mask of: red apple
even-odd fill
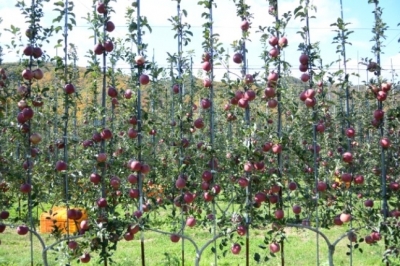
[[[171,242],[175,243],[179,242],[180,238],[181,237],[177,234],[172,234],[171,236],[170,234],[170,238]]]
[[[271,243],[269,247],[271,253],[276,253],[280,251],[280,246],[279,244],[274,242],[275,243]]]
[[[29,69],[26,69],[22,71],[22,77],[27,80],[32,80],[34,76],[33,72]]]
[[[288,185],[289,190],[293,191],[297,189],[297,185],[296,182],[290,182]]]
[[[247,31],[249,29],[250,25],[250,24],[247,20],[243,20],[241,23],[241,27],[242,31]]]
[[[306,73],[304,73],[302,74],[300,79],[304,82],[308,82],[310,78],[310,75]]]
[[[113,98],[117,97],[118,96],[118,92],[115,87],[109,86],[108,89],[107,93],[109,94],[107,95]]]
[[[104,198],[99,198],[97,201],[97,206],[101,208],[107,207],[108,203],[107,205],[107,200]]]
[[[364,177],[361,175],[357,175],[354,179],[354,183],[357,184],[363,184],[364,182]]]
[[[103,46],[105,51],[110,52],[112,52],[114,48],[113,42],[111,41],[106,41]]]
[[[141,85],[147,85],[150,81],[149,76],[145,74],[143,74],[139,77],[139,81]]]
[[[9,216],[9,212],[5,210],[1,211],[0,215],[0,219],[7,219]]]
[[[106,128],[104,128],[100,134],[101,138],[104,140],[108,140],[112,138],[112,133],[110,129]]]
[[[17,227],[17,234],[22,235],[26,235],[28,233],[29,229],[26,225],[21,225]]]
[[[267,87],[264,91],[265,97],[270,98],[272,98],[276,96],[276,92],[274,88],[272,87]]]
[[[236,53],[233,55],[233,59],[234,63],[239,64],[241,64],[243,59],[243,57],[241,53]]]
[[[327,184],[325,182],[321,181],[319,181],[317,185],[317,189],[319,192],[323,192],[326,191],[327,187]]]
[[[355,134],[355,129],[351,127],[350,127],[346,129],[345,133],[348,138],[354,138]]]
[[[301,212],[301,206],[297,205],[295,205],[292,207],[293,213],[298,214],[302,213]]]
[[[279,220],[284,218],[284,214],[283,210],[279,210],[279,209],[275,211],[275,218]]]
[[[70,94],[75,93],[75,89],[74,85],[73,85],[69,83],[64,86],[64,90],[66,94]]]
[[[33,54],[32,54],[35,59],[36,57],[36,59],[41,57],[43,54],[43,53],[40,47],[34,47],[33,50]]]
[[[387,149],[390,148],[391,144],[391,142],[389,138],[384,137],[384,139],[383,137],[380,141],[380,144],[383,149]]]
[[[106,31],[111,32],[115,29],[115,26],[113,22],[111,21],[107,21],[106,26]]]
[[[209,72],[211,69],[211,63],[207,61],[205,61],[204,63],[203,61],[202,68],[203,70],[207,72]]]
[[[308,55],[304,54],[302,54],[299,58],[299,62],[303,65],[308,65],[309,59]]]
[[[24,183],[25,184],[21,184],[20,189],[21,192],[27,194],[32,191],[30,190],[32,189],[30,184]]]
[[[278,101],[275,99],[269,99],[267,103],[268,108],[274,109],[275,108],[278,106]]]
[[[97,8],[97,12],[101,14],[105,14],[106,12],[106,8],[105,3],[99,2],[98,1]]]
[[[36,80],[40,80],[42,79],[44,75],[41,69],[38,68],[33,71],[33,76]]]
[[[281,37],[279,40],[278,45],[282,48],[287,46],[288,44],[288,39],[285,37]]]
[[[240,253],[241,249],[241,245],[237,243],[236,243],[234,244],[233,244],[231,248],[231,252],[236,255]]]
[[[351,219],[351,214],[347,213],[341,213],[340,216],[340,220],[344,223],[346,223],[350,221]]]
[[[32,56],[33,54],[34,49],[33,46],[29,45],[23,50],[24,55],[28,56]]]
[[[136,55],[138,56],[135,56],[135,60],[136,64],[140,66],[144,65],[145,61],[145,60],[144,56],[140,55]]]
[[[95,47],[94,49],[94,53],[97,55],[102,55],[105,49],[103,45],[100,43],[98,43]]]
[[[203,86],[207,88],[210,88],[212,84],[212,81],[208,78],[207,78],[203,80]]]
[[[80,256],[80,262],[83,263],[88,263],[90,261],[91,257],[89,253],[84,253],[84,254]]]
[[[372,208],[374,205],[374,201],[370,199],[368,199],[364,202],[364,206],[370,208]]]
[[[191,217],[188,217],[186,221],[186,225],[190,227],[194,227],[196,224],[196,220],[193,216],[189,216]]]
[[[342,158],[344,162],[349,163],[351,163],[353,161],[353,157],[351,152],[346,152],[342,154]]]
[[[270,42],[268,43],[272,46],[276,46],[277,45],[279,41],[277,37],[275,36],[271,36],[268,41]]]
[[[246,74],[244,80],[245,83],[248,84],[252,84],[254,81],[253,75],[249,74]]]
[[[68,166],[66,165],[68,164],[61,160],[59,161],[57,161],[56,164],[55,169],[60,172],[60,171],[64,171],[67,170]]]
[[[176,188],[181,189],[183,189],[186,185],[186,180],[183,178],[179,177],[176,181],[175,184]]]
[[[279,53],[279,50],[278,49],[274,47],[275,48],[273,48],[269,51],[269,55],[271,58],[275,58],[278,57]]]

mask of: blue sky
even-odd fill
[[[144,35],[144,42],[149,43],[148,56],[150,60],[155,50],[155,59],[159,65],[167,67],[166,62],[167,52],[174,53],[177,46],[171,26],[167,19],[176,14],[176,1],[166,0],[142,0],[141,14],[147,17],[153,29],[153,33]],[[350,71],[358,72],[357,59],[372,57],[371,48],[373,44],[370,40],[373,36],[371,29],[373,25],[373,4],[368,4],[368,0],[342,0],[344,8],[344,20],[351,23],[348,27],[355,31],[350,37],[350,42],[354,45],[346,47],[349,60],[348,66]],[[311,42],[319,41],[324,65],[338,58],[332,40],[335,34],[329,25],[335,22],[340,15],[340,0],[313,0],[313,4],[317,6],[316,19],[311,20]],[[400,0],[382,0],[380,5],[384,8],[383,19],[389,27],[386,33],[385,47],[382,61],[383,75],[391,80],[391,61],[396,72],[400,73],[400,45],[397,41],[400,37],[400,29],[397,25],[400,21],[398,14],[400,7]],[[237,18],[234,4],[232,0],[217,0],[218,7],[214,10],[215,26],[214,31],[220,34],[220,39],[226,49],[230,49],[230,44],[241,37],[240,18]],[[260,57],[262,49],[259,39],[261,35],[254,33],[259,25],[267,26],[271,24],[272,18],[268,14],[268,0],[247,0],[254,16],[250,38],[252,42],[248,44],[249,73],[258,71],[262,64]],[[93,49],[93,39],[82,40],[82,36],[91,36],[86,20],[80,19],[91,11],[91,0],[74,0],[77,20],[77,27],[69,34],[69,41],[78,45],[79,57],[79,66],[86,66],[86,59],[84,55],[88,49]],[[193,50],[197,53],[194,58],[195,68],[200,68],[202,50],[201,45],[201,25],[204,21],[200,14],[205,10],[197,5],[198,0],[182,0],[181,6],[188,11],[188,17],[184,20],[191,24],[194,37],[185,50]],[[13,25],[25,29],[24,19],[15,5],[15,1],[0,1],[0,17],[4,19],[0,27],[2,35],[0,42],[3,46],[10,41],[9,34],[3,30]],[[292,76],[301,76],[297,70],[299,53],[297,47],[302,38],[296,33],[303,24],[298,20],[292,20],[288,26],[287,35],[289,42],[289,47],[285,49],[284,57],[293,67]],[[126,7],[131,1],[124,0],[112,3],[118,14],[112,14],[112,20],[117,27],[111,36],[118,38],[125,38],[126,30],[124,15]],[[280,0],[280,12],[293,11],[298,5],[299,0]],[[44,9],[45,15],[42,25],[49,25],[56,14],[52,11],[53,3],[47,3]],[[60,32],[60,36],[55,37],[51,45],[47,45],[43,48],[52,56],[55,55],[54,45],[56,40],[62,37]],[[6,51],[5,61],[17,61],[18,57],[14,51]],[[365,67],[360,67],[361,80],[365,80]],[[225,71],[219,67],[216,71],[217,79]],[[127,68],[128,64],[124,62],[118,62],[118,67]],[[357,83],[357,78],[352,80]],[[336,64],[333,68],[339,68]],[[230,66],[234,67],[232,61]],[[27,42],[26,38],[22,41]]]

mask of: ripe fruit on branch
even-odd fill
[[[26,235],[28,233],[29,229],[26,225],[21,225],[17,227],[17,233],[20,235]]]
[[[298,214],[302,213],[301,212],[301,206],[297,205],[295,205],[292,207],[293,213]]]
[[[278,105],[278,101],[275,99],[269,99],[267,103],[267,106],[272,109],[277,107]]]
[[[237,64],[241,64],[243,59],[243,57],[241,53],[235,53],[233,56],[233,62]]]
[[[322,192],[326,191],[327,187],[327,184],[325,182],[321,181],[319,181],[317,185],[317,191]]]
[[[97,12],[101,14],[105,14],[107,12],[106,7],[104,3],[98,2],[97,7]]]
[[[179,242],[180,238],[181,237],[177,234],[172,234],[170,237],[171,242],[175,243]]]
[[[275,218],[279,220],[284,218],[284,211],[279,209],[275,211]]]
[[[247,90],[244,94],[244,99],[248,100],[249,101],[253,101],[255,99],[256,95],[256,93],[252,90],[251,89]]]
[[[94,49],[94,53],[97,55],[99,55],[103,54],[104,50],[105,50],[104,46],[100,43],[96,45]]]
[[[254,81],[253,75],[249,74],[247,74],[246,73],[245,78],[244,80],[246,84],[252,84]]]
[[[247,20],[243,20],[241,23],[241,27],[242,31],[247,31],[249,29],[250,25],[250,24]]]
[[[264,93],[267,98],[272,98],[276,96],[276,92],[274,88],[272,87],[267,86],[269,87],[265,88]]]
[[[30,192],[31,192],[32,187],[31,186],[30,184],[24,183],[25,184],[21,184],[20,189],[21,192],[27,194]]]
[[[341,213],[340,216],[340,220],[344,223],[346,223],[350,221],[351,219],[351,214],[347,213]]]
[[[275,36],[271,36],[268,41],[270,42],[268,43],[272,46],[276,46],[277,45],[279,41],[277,37]]]
[[[278,73],[277,73],[273,71],[269,73],[268,77],[268,81],[276,83],[276,81],[277,81],[279,77]]]
[[[33,50],[33,54],[32,54],[35,59],[36,57],[36,59],[41,57],[43,54],[43,53],[40,47],[34,47]]]
[[[346,129],[345,133],[348,138],[354,138],[355,134],[355,129],[351,127],[350,127]]]
[[[64,171],[67,170],[68,166],[67,167],[67,163],[63,162],[65,161],[59,160],[61,161],[57,161],[55,168],[56,170],[60,172],[60,171]]]
[[[280,54],[278,49],[274,47],[275,48],[273,48],[269,51],[269,55],[271,58],[275,58],[278,57],[279,53]]]
[[[307,73],[303,73],[301,76],[301,81],[306,82],[308,82],[310,78],[310,75]]]
[[[241,249],[241,245],[237,243],[236,243],[234,244],[233,244],[231,248],[231,252],[236,255],[240,253]]]
[[[282,48],[287,46],[288,44],[288,39],[285,37],[281,37],[279,40],[278,45]]]
[[[308,55],[304,54],[302,54],[299,58],[299,62],[303,65],[308,65],[309,59]]]
[[[69,83],[64,86],[64,90],[66,94],[70,94],[75,93],[75,89],[74,85],[73,85],[70,83]]]
[[[203,81],[203,86],[207,88],[210,88],[212,84],[211,80],[209,78],[205,78]]]
[[[206,52],[204,54],[203,52],[202,59],[203,61],[201,62],[209,62],[211,58],[211,57],[210,53]]]
[[[148,84],[150,80],[148,75],[144,74],[141,74],[140,78],[139,76],[139,81],[141,85],[146,85]]]
[[[26,69],[22,71],[22,77],[27,80],[32,80],[34,76],[33,72],[29,69]]]
[[[347,163],[351,163],[353,161],[353,157],[351,152],[346,152],[344,153],[343,153],[342,157],[343,161]]]
[[[211,107],[211,101],[209,99],[205,98],[206,99],[202,99],[201,102],[201,106],[203,109],[207,109]]]
[[[41,69],[38,68],[33,71],[33,76],[36,80],[40,80],[42,79],[44,75]]]
[[[109,86],[108,89],[107,94],[108,92],[108,96],[111,96],[109,97],[114,98],[118,96],[118,92],[115,87]]]
[[[307,72],[308,70],[308,65],[306,65],[300,64],[299,69],[301,72]]]
[[[112,52],[114,48],[113,42],[111,41],[107,41],[103,44],[105,45],[103,46],[105,51],[110,52]]]
[[[80,257],[80,262],[83,263],[88,263],[90,261],[91,257],[89,253],[85,253],[81,256]]]
[[[32,56],[33,54],[34,49],[33,46],[29,45],[23,50],[24,55],[28,56]]]
[[[202,68],[203,70],[207,72],[209,72],[211,69],[211,63],[207,61],[205,61],[204,63],[203,61]]]
[[[105,140],[108,140],[112,138],[112,133],[110,129],[106,128],[104,128],[100,134],[101,138]]]
[[[186,225],[190,227],[194,227],[196,224],[196,220],[193,216],[189,216],[191,217],[188,217],[186,221]]]
[[[107,205],[107,200],[104,198],[99,198],[97,201],[97,206],[101,208],[107,207],[108,203]]]
[[[136,57],[135,55],[135,60],[136,64],[140,66],[144,65],[145,61],[145,58],[141,55],[137,55]]]
[[[115,26],[113,22],[111,21],[107,21],[106,26],[106,31],[111,32],[115,29]]]
[[[279,244],[274,242],[275,243],[271,243],[269,247],[271,253],[276,253],[280,251],[280,246]]]
[[[380,144],[383,149],[387,149],[390,148],[391,144],[391,142],[389,138],[384,137],[384,139],[383,137],[380,141]]]

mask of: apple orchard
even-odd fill
[[[69,33],[75,30],[74,1],[31,0],[15,2],[26,21],[26,29],[12,28],[13,37],[9,44],[1,46],[3,52],[10,51],[20,58],[18,63],[9,64],[0,62],[0,234],[13,229],[17,235],[28,235],[26,249],[30,249],[32,265],[72,265],[93,261],[106,265],[120,262],[115,255],[123,241],[140,241],[140,265],[152,262],[145,236],[152,232],[182,248],[177,265],[200,265],[206,259],[217,265],[230,257],[240,257],[242,265],[264,264],[271,260],[276,264],[295,263],[284,259],[292,252],[285,245],[293,229],[311,231],[316,237],[316,244],[308,247],[315,255],[315,265],[322,263],[319,253],[322,246],[327,247],[328,266],[334,264],[335,248],[339,242],[346,242],[348,263],[353,265],[353,255],[367,245],[376,245],[385,265],[399,265],[400,208],[399,137],[400,108],[396,101],[399,84],[382,76],[381,57],[385,48],[382,44],[388,26],[382,20],[383,11],[378,0],[359,0],[370,7],[374,21],[371,30],[371,55],[364,55],[360,65],[369,77],[356,87],[350,80],[356,74],[348,72],[346,48],[351,45],[352,34],[342,14],[332,21],[331,29],[337,33],[332,42],[337,44],[337,55],[342,66],[338,71],[322,62],[321,48],[309,28],[317,11],[310,0],[300,0],[289,13],[279,12],[280,0],[266,0],[265,16],[271,16],[273,23],[261,26],[253,24],[252,7],[243,0],[230,0],[236,8],[238,39],[233,42],[229,50],[225,49],[213,24],[214,13],[222,12],[215,0],[171,0],[177,11],[169,19],[170,27],[175,33],[176,50],[168,53],[169,68],[160,67],[151,57],[146,40],[151,28],[138,0],[127,2],[125,15],[115,13],[116,0],[91,1],[93,9],[86,19],[91,26],[87,35],[93,35],[96,45],[84,55],[89,61],[82,71],[76,66],[77,53],[75,44],[69,43]],[[192,41],[193,33],[187,19],[186,2],[195,2],[202,11],[202,58],[196,58],[184,49]],[[261,72],[249,69],[247,44],[260,41]],[[126,39],[113,38],[115,16],[126,16]],[[43,24],[43,6],[52,4],[58,13],[51,25]],[[290,20],[296,20],[301,43],[293,43],[285,28]],[[292,66],[282,56],[289,45],[297,47],[298,65]],[[42,48],[45,43],[54,39],[61,52],[51,58]],[[193,60],[202,62],[202,78],[194,75]],[[40,256],[33,260],[33,238],[39,240]],[[333,241],[325,235],[327,228],[340,232]],[[290,68],[298,68],[302,75],[298,79],[291,76]],[[206,242],[196,239],[195,232],[207,233]],[[117,69],[116,62],[124,62],[130,66],[128,70]],[[221,79],[216,79],[215,66],[225,71]],[[57,263],[48,257],[49,251],[58,253]],[[189,243],[196,254],[187,260]],[[258,28],[256,34],[249,34],[252,27]],[[254,238],[254,230],[263,236]],[[211,249],[211,259],[204,255]]]

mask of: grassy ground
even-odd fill
[[[287,228],[288,239],[285,243],[285,265],[289,266],[292,265],[301,266],[316,265],[316,237],[314,233],[307,230],[300,230],[292,228]],[[182,265],[181,260],[181,248],[182,242],[172,243],[167,236],[152,232],[145,232],[145,253],[147,266],[172,265]],[[3,234],[0,234],[1,243],[0,250],[0,265],[31,265],[30,253],[29,236],[20,236],[16,234],[15,229],[7,228]],[[137,234],[135,240],[129,242],[121,241],[115,254],[114,258],[118,265],[141,265],[140,241]],[[352,257],[353,265],[383,265],[381,262],[381,255],[383,251],[382,245],[369,246],[362,243],[363,253],[355,251]],[[245,265],[245,250],[244,247],[239,255],[234,255],[229,251],[224,258],[220,252],[221,257],[218,261],[218,265],[223,266],[228,266]],[[250,240],[250,249],[251,265],[257,265],[253,258],[254,253],[258,252],[262,255],[267,254],[257,246],[262,243],[264,231],[258,230],[253,230]],[[348,240],[345,239],[337,245],[335,253],[334,260],[335,265],[350,265],[350,257],[346,256]],[[198,228],[194,229],[187,229],[188,232],[200,246],[209,239],[209,234],[201,229]],[[193,246],[187,241],[185,241],[185,265],[194,265],[195,254]],[[214,258],[210,245],[202,256],[201,265],[207,266],[214,265]],[[328,259],[327,246],[320,237],[320,265],[328,265]],[[40,245],[34,238],[34,261],[35,265],[42,265]],[[335,238],[341,234],[344,228],[337,227],[328,231],[324,231],[333,243]],[[261,265],[280,265],[280,255]],[[56,260],[57,255],[49,253],[49,265],[57,265],[61,264]],[[42,235],[48,245],[53,242],[52,238],[48,235]],[[98,265],[97,257],[94,257],[88,265]],[[70,265],[78,265],[75,259]]]

